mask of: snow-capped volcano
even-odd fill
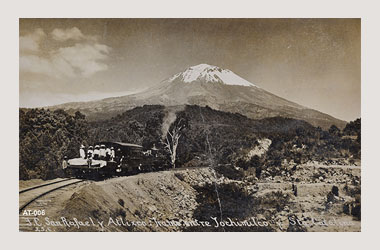
[[[229,85],[252,86],[257,86],[253,84],[237,75],[228,69],[223,69],[219,67],[211,65],[205,64],[198,64],[200,65],[193,66],[188,68],[184,71],[176,74],[170,78],[169,78],[168,82],[178,82],[191,83],[195,82],[210,83],[219,83]]]
[[[78,110],[85,114],[88,118],[93,120],[109,118],[132,108],[148,104],[153,105],[175,106],[188,104],[192,105],[205,106],[218,110],[242,114],[250,118],[259,119],[279,116],[300,119],[308,122],[315,126],[319,126],[327,129],[333,124],[341,128],[345,126],[345,122],[315,110],[309,109],[298,104],[275,95],[253,84],[227,69],[223,69],[219,67],[206,64],[201,64],[189,67],[185,70],[174,75],[144,91],[134,94],[118,97],[112,97],[101,100],[82,103],[78,102],[59,105],[50,108],[54,110],[60,108],[74,112]]]

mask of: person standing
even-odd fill
[[[67,156],[64,156],[64,158],[62,164],[62,169],[65,170],[67,168],[68,164],[67,160]]]
[[[93,156],[93,147],[91,146],[89,146],[87,153],[88,160],[89,158],[90,160]]]
[[[109,161],[111,157],[111,150],[108,146],[105,151],[106,153],[106,161]]]
[[[103,160],[106,158],[106,151],[105,146],[103,143],[100,147],[99,156],[100,154],[100,159]]]
[[[99,158],[100,152],[99,148],[100,149],[99,145],[96,145],[94,150],[93,155],[94,160],[98,160]]]
[[[80,154],[80,158],[85,159],[86,158],[85,147],[86,146],[82,145],[81,144],[79,152]]]
[[[111,160],[114,160],[115,158],[115,152],[114,147],[111,147],[110,151],[111,149]]]
[[[118,148],[116,153],[115,160],[117,163],[120,168],[124,157],[121,152],[121,150],[122,149]]]

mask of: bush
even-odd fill
[[[215,167],[216,172],[222,175],[227,178],[237,180],[239,180],[243,179],[244,175],[244,172],[241,170],[236,169],[231,165],[219,165],[216,169]]]
[[[247,193],[243,186],[235,183],[217,185],[221,206],[223,220],[228,218],[240,221],[249,219],[257,216],[256,212],[260,207],[261,204],[257,203],[254,198]],[[198,193],[196,198],[198,206],[194,212],[193,218],[198,220],[209,221],[211,217],[221,218],[218,197],[215,190],[215,186],[212,184],[208,184],[201,187],[194,187]],[[266,227],[253,227],[241,226],[225,227],[224,230],[229,231],[274,231],[270,224]],[[187,231],[222,231],[222,228],[209,227],[211,228],[201,227],[191,227],[184,229]]]

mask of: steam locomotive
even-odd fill
[[[159,150],[154,147],[150,149],[145,149],[140,145],[121,142],[98,142],[97,145],[104,145],[108,148],[114,147],[115,151],[115,157],[108,157],[101,159],[94,159],[88,156],[86,159],[80,158],[64,159],[62,166],[67,176],[82,178],[92,178],[107,177],[127,175],[131,175],[146,172],[158,171],[170,168],[165,157]]]

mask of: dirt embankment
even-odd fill
[[[56,215],[56,220],[90,221],[89,226],[70,226],[58,227],[57,231],[360,231],[360,218],[352,216],[357,201],[355,195],[360,194],[360,185],[354,185],[358,175],[350,169],[329,169],[323,180],[313,171],[308,171],[308,175],[303,174],[303,182],[287,182],[285,176],[282,183],[277,183],[273,180],[250,181],[246,180],[232,180],[214,172],[211,168],[179,170],[141,174],[134,176],[115,178],[89,184],[73,194],[63,205],[61,210]],[[344,171],[347,175],[345,180],[352,179],[347,183],[329,183],[331,178],[336,181],[334,173]],[[305,173],[301,166],[293,175]]]
[[[79,229],[85,231],[180,231],[181,227],[168,225],[167,221],[176,221],[185,220],[192,217],[197,204],[196,199],[197,193],[193,186],[200,186],[213,183],[214,177],[212,171],[207,168],[199,169],[176,171],[170,171],[142,174],[134,176],[116,178],[100,182],[92,183],[73,195],[66,203],[62,211],[62,216],[69,218],[76,218],[79,220],[88,220],[90,216],[95,220],[104,221],[104,228],[99,225],[92,227]],[[119,226],[117,221],[122,222],[129,222],[128,225],[122,223]],[[77,227],[70,230],[78,231]]]

